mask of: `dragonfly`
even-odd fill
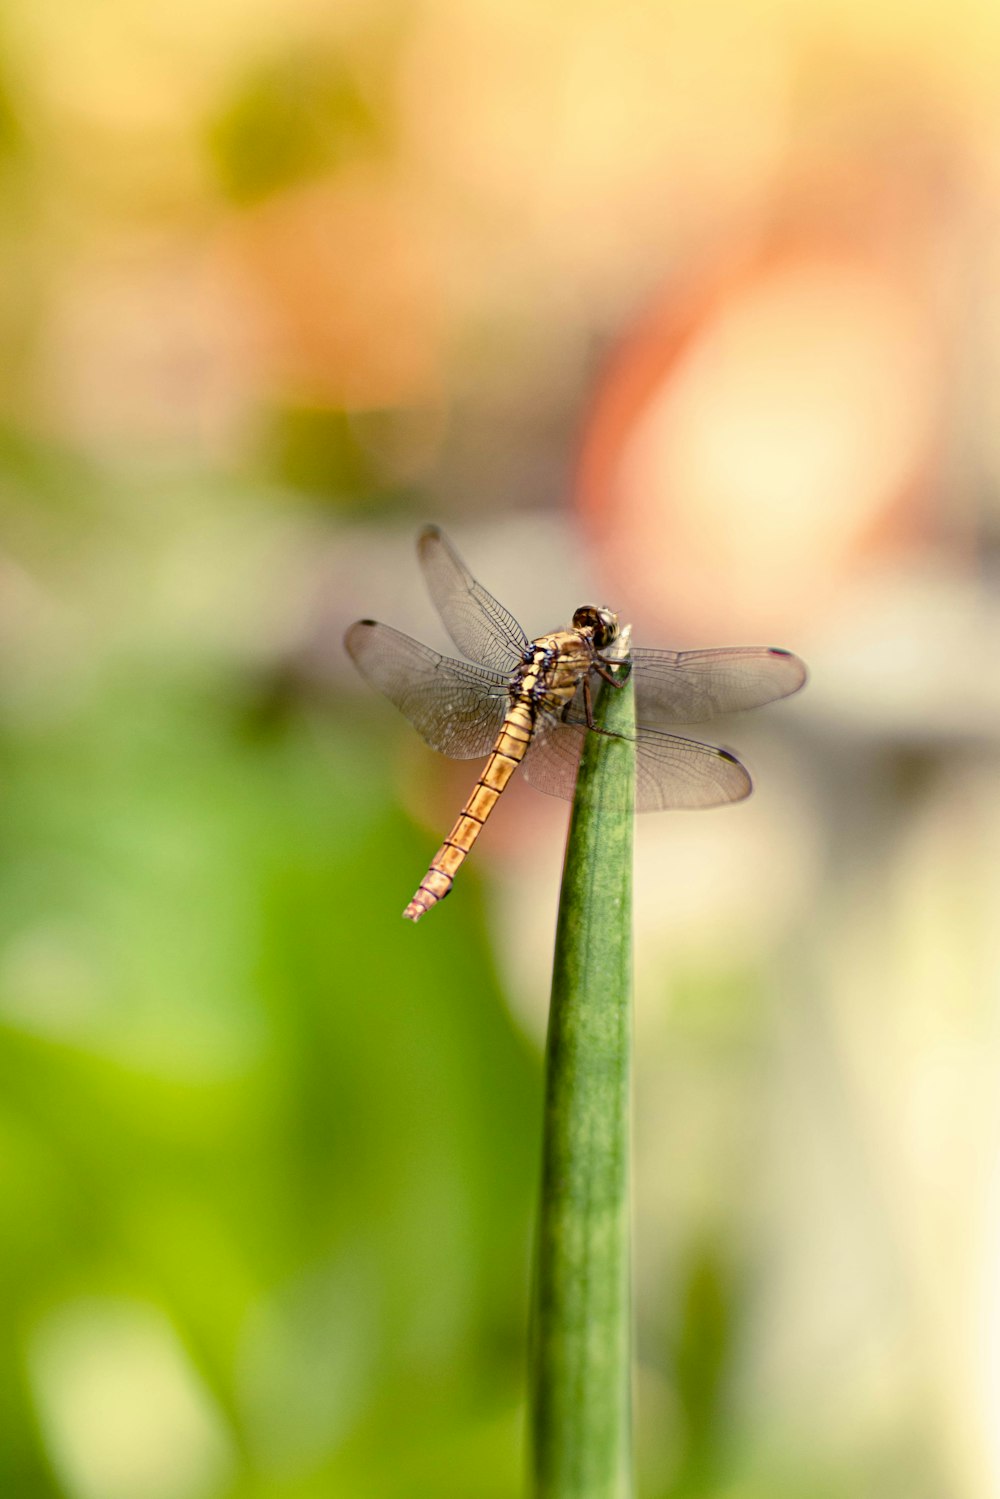
[[[718,716],[758,707],[798,691],[806,681],[806,665],[792,652],[771,646],[675,651],[626,646],[617,614],[607,606],[581,605],[568,626],[531,639],[509,611],[475,580],[439,527],[429,525],[418,536],[418,557],[430,595],[452,642],[467,660],[449,658],[387,625],[366,618],[347,629],[344,646],[364,678],[400,710],[430,747],[454,759],[487,760],[469,797],[402,915],[414,923],[450,892],[457,873],[516,769],[541,792],[572,799],[582,749],[588,734],[608,732],[595,725],[593,700],[602,682],[619,687],[628,675],[635,688],[635,810],[703,808],[741,801],[753,790],[750,774],[730,751],[670,732],[665,726],[701,724]]]

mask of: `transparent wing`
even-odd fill
[[[493,672],[439,655],[415,640],[383,624],[365,620],[354,623],[345,634],[345,647],[362,675],[403,713],[432,748],[457,760],[485,757],[493,746],[508,705],[506,679]]]
[[[635,806],[637,811],[707,808],[744,799],[752,791],[752,781],[745,767],[727,751],[692,740],[644,728],[637,730]],[[572,799],[580,756],[588,731],[585,725],[556,719],[540,720],[524,762],[524,776],[531,785],[549,794]]]
[[[644,725],[697,724],[721,715],[747,710],[789,695],[800,689],[806,680],[806,669],[800,658],[782,649],[761,647],[741,647],[677,652],[638,648],[630,652],[635,686],[637,721]]]
[[[580,757],[588,729],[553,718],[541,717],[538,721],[522,766],[523,778],[536,789],[550,795],[573,799]]]
[[[530,643],[526,634],[511,614],[474,579],[439,529],[428,525],[422,531],[418,540],[418,555],[432,600],[451,638],[460,651],[470,659],[508,675],[521,660]]]
[[[706,808],[743,800],[752,790],[751,776],[740,761],[728,751],[696,741],[646,728],[637,730],[636,807],[638,811]]]

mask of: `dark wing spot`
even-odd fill
[[[768,653],[784,657],[790,657],[793,653],[786,649],[782,648],[770,647]]]

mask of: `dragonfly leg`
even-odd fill
[[[629,679],[631,668],[631,662],[610,661],[606,658],[599,655],[595,652],[592,658],[592,667],[602,679],[610,685],[620,689]],[[623,664],[628,668],[624,674],[620,676],[615,675],[611,667],[621,667]]]
[[[588,729],[606,737],[619,738],[623,737],[596,725],[594,719],[592,697],[589,676],[584,676],[583,681],[583,693],[586,721]],[[622,685],[620,682],[614,685]]]

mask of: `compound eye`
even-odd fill
[[[617,615],[609,609],[588,605],[577,609],[573,617],[573,626],[578,629],[587,629],[592,632],[594,643],[598,649],[602,649],[611,643],[618,636],[618,622]]]
[[[600,650],[611,644],[617,638],[619,631],[617,615],[610,610],[602,609],[596,612],[595,643]]]

